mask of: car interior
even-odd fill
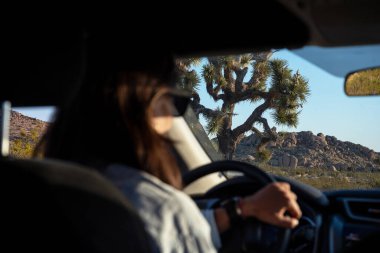
[[[280,0],[254,2],[249,4],[236,2],[229,5],[222,3],[210,6],[199,3],[140,3],[123,7],[124,11],[113,7],[108,10],[58,14],[54,13],[48,17],[28,13],[19,13],[20,20],[8,23],[5,27],[3,53],[4,73],[1,77],[0,100],[3,104],[1,114],[1,154],[0,164],[3,173],[1,186],[2,208],[3,248],[16,252],[23,250],[46,252],[150,252],[147,235],[138,214],[118,190],[107,180],[90,168],[63,161],[44,159],[17,159],[8,156],[9,138],[9,116],[11,107],[40,106],[54,106],[58,108],[69,101],[71,95],[80,85],[86,70],[87,60],[98,55],[88,55],[86,44],[88,37],[96,37],[105,45],[112,44],[114,48],[105,47],[99,55],[114,50],[126,57],[140,55],[148,57],[147,52],[158,50],[169,51],[179,58],[255,52],[274,49],[300,49],[306,46],[329,48],[380,44],[380,2],[367,0],[361,1]],[[170,137],[180,141],[174,144],[183,172],[184,191],[193,197],[200,208],[211,208],[219,206],[224,199],[251,194],[270,182],[279,181],[288,182],[296,194],[303,213],[299,226],[293,230],[280,228],[252,219],[237,225],[222,235],[222,252],[354,252],[373,249],[376,239],[380,239],[380,189],[324,191],[292,179],[264,172],[259,166],[238,161],[222,160],[216,161],[200,142],[188,125],[193,113],[188,109],[186,115],[175,119]],[[240,176],[229,178],[224,175],[228,171],[238,172]],[[109,20],[103,14],[113,15]],[[136,21],[136,15],[145,19]],[[181,29],[173,25],[176,21]]]

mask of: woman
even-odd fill
[[[172,100],[181,96],[175,91],[173,75],[174,63],[168,53],[161,54],[156,52],[148,53],[149,58],[145,59],[140,53],[137,58],[132,55],[114,57],[116,52],[108,52],[100,57],[90,59],[86,77],[82,87],[67,105],[59,110],[55,120],[39,147],[46,157],[74,161],[94,168],[107,177],[123,192],[136,209],[145,223],[146,228],[152,239],[152,247],[158,252],[214,252],[220,245],[219,233],[226,231],[230,226],[230,218],[225,208],[221,208],[204,212],[205,218],[190,198],[181,191],[181,175],[172,151],[171,142],[165,135],[170,128],[173,116],[178,113]],[[285,227],[293,227],[297,225],[301,213],[294,194],[287,183],[275,183],[264,188],[255,194],[240,200],[236,207],[242,217],[254,216],[263,221]],[[283,215],[287,210],[292,216]]]

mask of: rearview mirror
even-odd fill
[[[361,96],[376,95],[380,95],[380,67],[376,67],[378,68],[367,69],[349,73],[346,77],[345,82],[345,93],[349,96]]]

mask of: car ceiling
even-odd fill
[[[237,2],[207,6],[196,2],[184,4],[139,2],[137,6],[124,6],[121,13],[107,12],[120,18],[106,19],[104,14],[91,11],[61,16],[54,13],[48,18],[37,20],[35,12],[32,19],[25,19],[7,26],[4,31],[3,64],[6,68],[1,78],[0,101],[10,100],[14,106],[27,106],[60,105],[66,101],[70,93],[78,87],[84,75],[86,67],[86,41],[95,35],[105,41],[118,41],[115,45],[123,55],[144,55],[147,51],[164,50],[169,51],[178,56],[194,56],[249,52],[274,48],[283,48],[296,49],[305,45],[338,46],[380,43],[380,5],[380,1],[357,1],[282,0],[278,1],[257,1],[249,4]]]

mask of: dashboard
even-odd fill
[[[327,192],[325,193],[330,201],[328,212],[325,212],[326,228],[325,240],[326,252],[341,252],[348,249],[356,249],[351,251],[371,252],[378,248],[376,240],[380,240],[380,190],[373,190],[369,191],[361,190],[355,191],[343,191]]]

